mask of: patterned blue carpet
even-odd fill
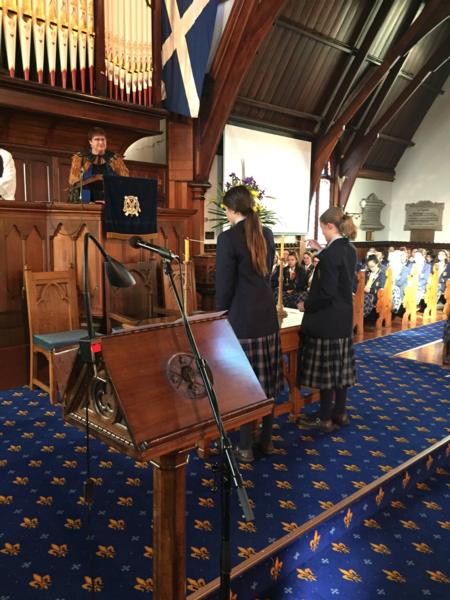
[[[405,494],[401,499],[392,500],[389,506],[366,519],[350,532],[337,537],[322,552],[318,552],[294,569],[290,575],[278,581],[264,594],[272,600],[325,600],[336,597],[365,600],[379,598],[429,598],[435,600],[448,598],[450,589],[450,471],[439,469],[440,475],[433,476],[425,482],[417,483],[412,493]]]
[[[150,465],[134,461],[93,440],[92,473],[96,480],[95,503],[88,523],[88,511],[82,500],[82,484],[85,474],[85,447],[82,433],[64,425],[58,408],[50,407],[46,394],[21,388],[0,393],[0,600],[24,600],[37,597],[72,600],[87,596],[93,588],[98,597],[127,599],[151,597],[152,581],[152,474]],[[238,563],[448,434],[450,430],[450,380],[440,367],[390,357],[394,354],[441,338],[442,322],[356,345],[359,383],[350,395],[351,425],[331,435],[301,431],[285,417],[277,420],[275,434],[276,455],[262,458],[252,465],[241,465],[249,495],[254,505],[255,523],[245,524],[233,495],[232,536],[233,565]],[[217,576],[220,526],[219,494],[212,492],[214,455],[205,462],[192,453],[188,471],[187,486],[187,589],[194,591]]]

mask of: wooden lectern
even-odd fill
[[[90,189],[94,187],[97,188],[101,184],[103,187],[104,176],[101,174],[97,174],[90,177],[85,178],[77,181],[69,188],[69,200],[72,202],[83,202],[81,197],[83,189]]]
[[[76,348],[61,356],[66,372],[72,369],[67,384],[60,382],[64,393],[64,417],[67,422],[85,430],[85,411],[87,402],[91,435],[140,460],[150,460],[154,468],[153,517],[154,551],[154,599],[159,600],[180,600],[186,598],[185,551],[185,468],[189,451],[203,437],[214,439],[216,431],[208,399],[194,362],[182,323],[154,325],[96,339],[97,376],[90,364],[83,363]],[[222,317],[204,315],[189,319],[200,352],[211,369],[215,391],[226,430],[233,429],[264,416],[272,410],[272,400],[267,399],[228,321]]]

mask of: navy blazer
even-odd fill
[[[352,336],[353,322],[353,283],[356,265],[356,250],[347,238],[338,238],[318,254],[319,261],[314,273],[309,294],[304,306],[305,310],[300,332],[309,336],[319,338],[342,338]]]
[[[216,258],[216,305],[218,310],[228,310],[228,319],[238,339],[252,339],[274,334],[279,328],[275,302],[270,283],[270,274],[275,253],[275,246],[272,231],[266,227],[262,227],[267,246],[267,264],[269,274],[265,277],[261,276],[254,268],[251,261],[251,256],[246,244],[244,226],[244,221],[240,221],[234,226],[219,235],[217,243]]]

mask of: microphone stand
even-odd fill
[[[220,600],[229,600],[230,596],[231,549],[230,542],[230,507],[231,485],[235,487],[244,516],[247,521],[254,520],[253,512],[250,506],[247,493],[233,451],[231,442],[224,428],[216,396],[208,372],[206,360],[201,356],[194,337],[178,290],[175,283],[170,259],[162,258],[164,271],[168,277],[178,305],[187,337],[199,372],[203,381],[211,408],[220,436],[221,468],[221,500],[222,506],[221,525],[220,576]]]
[[[83,180],[84,170],[83,166],[81,166],[80,173],[80,184],[79,197],[79,201],[81,204],[83,200],[82,196],[83,188]]]

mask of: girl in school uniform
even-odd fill
[[[302,425],[328,432],[333,431],[336,425],[346,425],[348,421],[346,406],[347,391],[355,382],[355,363],[352,342],[353,312],[352,294],[356,265],[356,251],[350,241],[356,237],[356,228],[350,216],[344,214],[340,207],[331,207],[320,216],[320,226],[328,245],[317,254],[319,261],[314,274],[308,299],[297,306],[304,314],[300,330],[299,375],[299,385],[320,389],[320,412],[314,415],[302,417]],[[312,242],[316,248],[321,248],[316,242]]]
[[[277,313],[270,282],[270,277],[275,251],[273,235],[270,229],[262,226],[255,208],[253,198],[246,186],[234,186],[227,191],[222,201],[225,207],[226,216],[231,225],[230,229],[219,234],[216,253],[216,303],[218,310],[228,310],[228,319],[258,379],[268,398],[275,398],[282,384],[281,354]],[[237,453],[239,460],[249,462],[254,460],[252,445],[252,424],[241,427],[239,447]],[[273,415],[264,417],[259,445],[263,452],[269,454],[273,452],[271,437]]]

